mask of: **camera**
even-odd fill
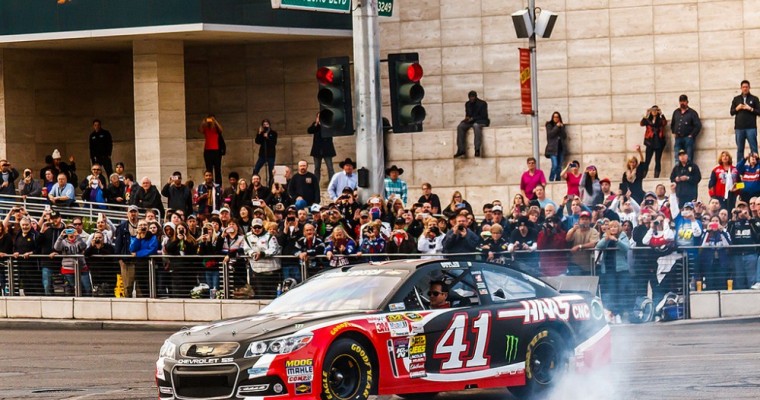
[[[140,227],[139,230],[141,232],[147,232],[148,228],[143,226],[144,227]]]
[[[458,228],[459,231],[463,231],[465,230],[465,226],[463,225],[459,225]]]
[[[213,118],[209,118],[211,117],[207,118],[206,117],[205,122],[210,123],[214,122],[213,121]]]
[[[660,221],[659,220],[655,220],[652,222],[654,226],[658,226],[660,225]]]
[[[435,234],[436,236],[440,234],[440,229],[436,226],[434,226],[430,228],[429,231]]]
[[[25,177],[27,177],[31,176],[31,172],[29,171],[25,171],[24,174]]]
[[[648,205],[652,205],[654,204],[654,200],[652,199],[646,199],[644,203],[645,205],[650,206]]]
[[[76,230],[72,228],[68,228],[64,230],[64,232],[66,235],[70,235],[76,233]]]
[[[295,217],[289,216],[287,218],[286,216],[286,220],[287,222],[291,222],[295,221]]]

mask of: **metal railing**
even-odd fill
[[[78,200],[71,206],[65,206],[51,205],[47,198],[15,195],[2,195],[0,198],[0,212],[3,216],[9,212],[15,207],[23,207],[31,216],[40,217],[46,209],[55,209],[67,218],[79,217],[95,220],[101,212],[112,221],[123,221],[127,219],[127,211],[128,205],[107,203],[101,203]]]
[[[281,255],[264,260],[276,260],[274,271],[253,270],[248,257],[238,257],[225,261],[224,256],[178,256],[160,255],[141,258],[125,255],[77,257],[76,267],[66,275],[61,273],[62,260],[76,256],[49,255],[11,256],[0,259],[0,284],[4,295],[62,295],[112,297],[259,299],[271,299],[278,295],[278,289],[288,277],[300,281],[332,266],[370,261],[425,257],[465,260],[486,260],[486,254],[474,252],[451,254],[372,254],[339,256],[345,261],[332,263],[324,256],[313,257],[307,265],[294,256]],[[574,253],[564,249],[495,253],[492,260],[531,274],[549,276],[561,274],[598,276],[600,280],[598,291],[606,306],[616,314],[632,313],[637,298],[648,297],[656,304],[668,293],[674,293],[683,299],[683,316],[689,317],[689,293],[694,290],[727,289],[735,277],[729,252],[749,248],[756,249],[747,256],[757,261],[757,246],[702,247],[691,246],[663,251],[647,247],[632,247],[629,253],[618,257],[621,250],[584,250]],[[604,257],[616,257],[614,264]],[[617,265],[619,260],[625,260],[625,265]],[[703,281],[708,287],[699,287]]]

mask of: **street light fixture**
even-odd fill
[[[540,168],[539,133],[537,83],[536,40],[537,35],[543,38],[549,38],[552,32],[558,16],[553,12],[535,7],[535,0],[529,0],[528,9],[520,10],[512,14],[512,18],[517,38],[529,38],[530,62],[531,96],[531,105],[533,148],[533,156],[536,160],[537,164],[537,168]]]

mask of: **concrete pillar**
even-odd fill
[[[186,124],[185,99],[184,48],[182,41],[166,40],[142,40],[133,42],[134,99],[136,179],[139,181],[144,176],[150,177],[154,185],[161,189],[173,171],[179,171],[187,178]]]
[[[5,82],[4,65],[4,50],[0,48],[0,158],[7,158],[7,147],[6,124],[5,97],[5,87],[4,80]]]

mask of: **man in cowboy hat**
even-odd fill
[[[397,198],[400,198],[406,206],[407,203],[407,195],[408,191],[406,182],[398,178],[404,172],[403,168],[399,168],[395,165],[393,165],[385,171],[387,176],[384,181],[386,201]]]
[[[347,158],[338,164],[343,171],[334,174],[331,179],[328,188],[328,193],[332,201],[336,201],[341,195],[343,189],[347,187],[351,188],[353,190],[357,188],[358,181],[358,177],[355,172],[356,164],[351,158]]]

